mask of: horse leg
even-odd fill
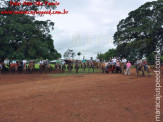
[[[148,70],[148,77],[150,77],[150,70]]]
[[[138,77],[139,75],[139,70],[136,70],[137,74]]]
[[[145,77],[145,73],[142,69],[142,76]]]

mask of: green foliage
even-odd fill
[[[147,61],[153,63],[155,63],[155,57],[154,53],[152,53],[147,57]]]
[[[117,52],[116,49],[109,49],[106,53],[102,54],[103,53],[98,53],[97,56],[98,59],[103,60],[107,60],[107,62],[110,58],[115,57],[117,56]]]
[[[81,52],[78,52],[77,55],[80,56],[81,54]]]
[[[128,56],[130,60],[133,60],[139,57],[147,56],[147,57],[151,55],[152,51],[153,53],[157,45],[161,45],[163,41],[163,20],[162,22],[163,14],[163,1],[161,0],[157,0],[159,1],[148,2],[143,5],[134,11],[131,11],[126,19],[121,20],[117,26],[117,31],[114,35],[114,44],[117,45],[117,51],[119,55],[124,55],[124,54]]]
[[[72,58],[73,59],[75,55],[75,52],[72,50],[68,49],[64,54],[63,56],[65,59],[69,59]]]
[[[54,23],[49,20],[45,21],[41,21],[35,20],[35,17],[26,15],[0,15],[0,56],[1,58],[18,59],[37,59],[35,58],[51,59],[49,60],[60,58],[61,56],[54,47],[52,36],[51,37],[50,32],[54,27]],[[6,7],[0,10],[13,9],[15,10],[20,9],[26,9],[19,7],[13,8],[13,6]]]
[[[163,63],[163,56],[161,56],[161,63]]]
[[[97,56],[98,59],[100,59],[100,61],[104,60],[105,58],[104,54],[100,53],[98,53]]]

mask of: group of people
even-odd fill
[[[126,70],[125,75],[130,75],[130,69],[132,65],[131,65],[130,61],[126,61],[128,60],[124,57],[122,59],[119,57],[113,57],[108,60],[110,61],[108,61],[101,59],[101,60],[97,58],[94,60],[93,61],[93,57],[90,57],[90,60],[87,62],[90,62],[92,65],[93,67],[94,63],[92,62],[96,61],[94,62],[98,62],[105,63],[105,67],[108,68],[109,65],[113,65],[117,68],[120,69],[121,64],[123,64],[124,65]],[[142,64],[144,67],[146,71],[147,69],[147,62],[145,58],[142,62],[142,59],[140,58],[136,61],[136,65]],[[5,59],[4,62],[5,65],[8,65],[13,64],[18,62],[15,60],[11,60]],[[39,62],[39,65],[49,65],[50,63],[48,59],[44,60],[40,60]],[[25,59],[20,62],[22,62],[22,66],[23,65],[27,64],[27,60]],[[86,61],[84,56],[81,62],[84,64],[86,64]],[[65,63],[65,62],[63,59],[61,62],[61,65],[64,65]],[[75,63],[79,63],[79,62],[77,59]],[[2,69],[2,64],[0,64],[0,68]]]
[[[132,65],[131,65],[130,61],[127,61],[127,59],[123,57],[122,59],[119,57],[112,57],[114,58],[110,58],[109,61],[103,60],[104,59],[101,60],[97,58],[96,57],[95,62],[98,62],[105,63],[105,68],[107,69],[109,65],[114,65],[117,69],[121,69],[120,68],[121,63],[124,63],[124,65],[126,68],[125,76],[126,75],[130,75],[130,69]],[[94,65],[93,61],[94,63],[93,57],[90,57],[90,58],[89,62],[93,65]],[[86,61],[84,57],[83,58],[82,63],[86,63]]]

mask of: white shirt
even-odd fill
[[[38,62],[43,65],[45,63],[42,61]]]
[[[113,62],[116,63],[117,59],[112,59]]]
[[[99,62],[101,60],[97,59],[96,58],[96,62]]]
[[[60,62],[62,63],[63,66],[65,63],[65,61]]]
[[[107,67],[108,63],[106,61],[105,63],[105,67]]]
[[[122,62],[125,63],[128,61],[126,59],[122,59]]]
[[[28,62],[25,60],[23,60],[23,64],[26,64]]]

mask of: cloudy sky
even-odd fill
[[[98,52],[99,53],[103,53],[107,51],[112,48],[116,48],[115,47],[113,43],[113,36],[116,31],[116,27],[120,20],[125,18],[127,17],[129,12],[136,9],[145,3],[154,0],[58,0],[60,3],[56,10],[60,10],[61,12],[64,8],[65,9],[70,13],[66,15],[48,15],[41,17],[37,18],[43,20],[49,19],[54,22],[55,22],[55,29],[51,33],[53,37],[54,41],[55,48],[63,55],[66,50],[70,49],[74,50],[75,53],[80,52],[81,52],[83,57],[84,55],[86,59],[90,59],[90,57],[96,58]]]

